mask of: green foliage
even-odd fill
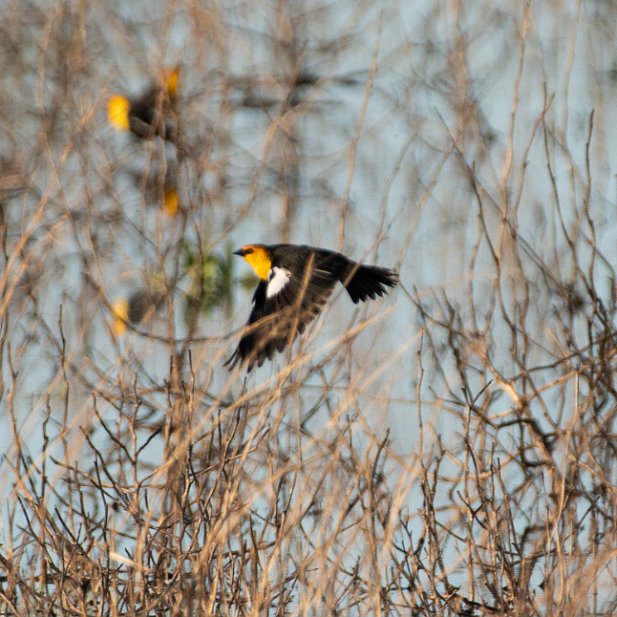
[[[185,299],[184,311],[186,315],[192,314],[196,311],[207,316],[213,309],[222,308],[229,314],[233,307],[234,294],[233,283],[234,260],[233,251],[230,244],[226,248],[225,253],[213,252],[205,254],[202,248],[185,240],[182,247],[187,279],[189,284]]]

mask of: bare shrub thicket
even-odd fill
[[[616,319],[614,139],[616,10],[613,2],[319,2],[43,2],[20,0],[0,7],[0,421],[0,615],[611,615],[617,612],[615,323]],[[401,283],[393,294],[357,309],[341,291],[292,350],[248,375],[223,369],[248,314],[253,280],[230,250],[252,241],[288,241],[340,249],[354,258],[400,269]],[[104,109],[113,91],[136,95],[176,64],[181,70],[177,144],[134,139],[109,128]],[[170,182],[177,191],[180,211],[166,215],[163,195]],[[128,300],[124,322],[117,306]]]

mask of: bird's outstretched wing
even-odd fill
[[[328,269],[320,269],[318,261],[311,258],[303,275],[299,276],[282,267],[273,267],[269,279],[265,281],[260,281],[253,298],[253,307],[244,333],[236,350],[225,364],[231,369],[238,364],[246,363],[249,372],[254,365],[261,366],[265,360],[272,358],[275,352],[284,350],[286,346],[292,343],[297,335],[303,332],[308,324],[320,313],[337,280],[337,276]]]

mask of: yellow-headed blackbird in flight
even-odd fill
[[[398,274],[390,269],[359,264],[336,252],[324,249],[286,244],[269,245],[249,244],[234,252],[241,256],[252,266],[260,280],[253,297],[253,306],[246,328],[237,348],[225,364],[231,368],[246,361],[249,372],[255,364],[259,367],[277,351],[281,351],[305,330],[308,323],[319,314],[338,280],[343,284],[354,303],[383,295],[398,283]]]
[[[115,128],[122,131],[130,131],[139,138],[150,138],[157,135],[171,142],[175,142],[177,123],[175,119],[174,107],[177,98],[179,83],[179,67],[165,72],[163,82],[154,84],[139,97],[131,98],[118,94],[112,95],[108,102],[108,118],[111,125]]]

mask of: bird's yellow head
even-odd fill
[[[178,212],[180,205],[178,194],[175,189],[165,189],[164,192],[163,204],[163,208],[166,213],[169,217],[175,217]]]
[[[129,116],[130,102],[125,96],[119,95],[112,95],[108,102],[108,119],[111,125],[118,130],[127,131],[129,130]]]
[[[112,306],[112,313],[113,317],[112,330],[116,336],[121,336],[127,331],[128,313],[128,300],[125,298],[116,302]]]
[[[180,67],[176,67],[165,71],[164,78],[165,86],[169,99],[173,99],[177,96],[179,87],[180,71]]]
[[[249,263],[259,278],[263,280],[267,280],[271,267],[271,261],[269,251],[264,245],[256,244],[249,244],[234,252],[234,254],[241,256]]]

